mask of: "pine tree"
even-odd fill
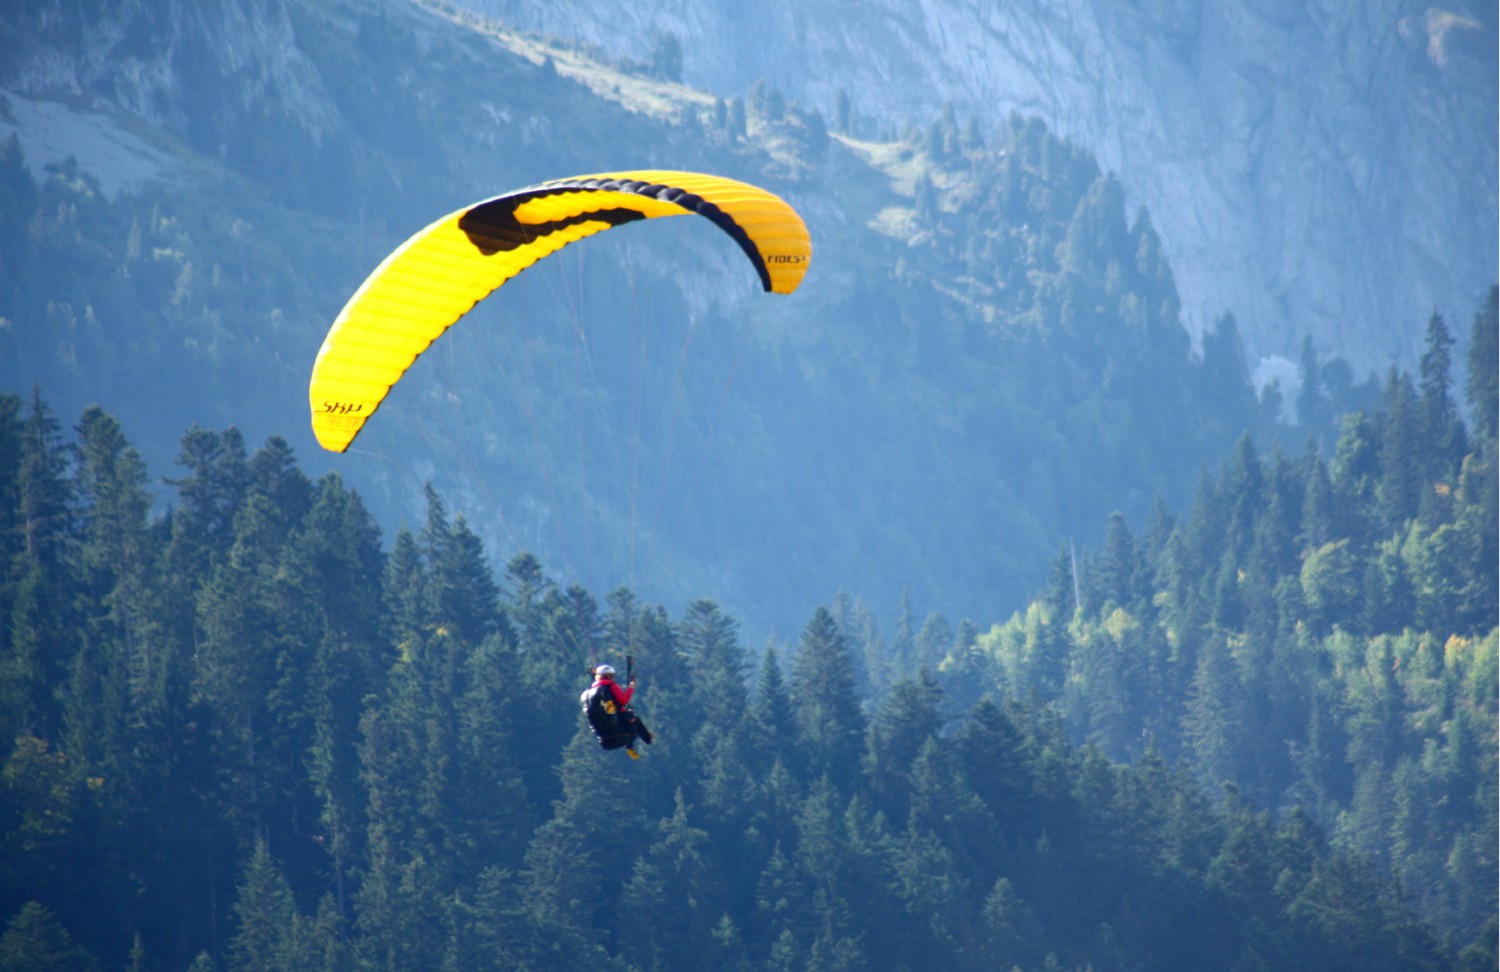
[[[719,952],[713,935],[722,907],[721,863],[715,859],[709,832],[692,824],[689,807],[679,787],[674,796],[674,812],[657,824],[657,838],[646,851],[622,893],[621,940],[645,938],[662,968],[712,968]]]
[[[453,833],[462,846],[453,848],[464,870],[497,865],[519,868],[527,836],[537,823],[522,777],[530,728],[516,721],[517,706],[506,688],[514,683],[516,664],[512,647],[493,635],[468,658],[464,673],[465,690],[455,704],[457,746],[450,757],[455,765],[456,785],[445,812],[453,818]]]
[[[84,626],[84,646],[79,654],[68,696],[69,750],[101,769],[114,744],[120,744],[129,719],[131,675],[141,669],[141,656],[147,652],[156,561],[160,551],[148,521],[151,499],[144,488],[148,477],[141,457],[126,441],[118,422],[95,406],[85,410],[78,428],[78,491],[82,501],[83,541],[80,562],[87,617]]]
[[[768,644],[762,657],[753,700],[745,718],[746,734],[751,746],[750,754],[751,764],[764,773],[778,761],[789,763],[795,760],[797,753],[794,747],[797,726],[793,713],[793,705],[784,680],[775,644]]]
[[[0,701],[4,701],[5,727],[13,734],[17,729],[55,741],[59,738],[62,717],[53,689],[62,684],[80,645],[75,633],[79,622],[73,608],[76,562],[76,483],[69,476],[68,452],[61,440],[59,426],[38,390],[33,391],[29,412],[19,426],[19,458],[15,468],[13,520],[15,536],[7,546],[15,551],[11,561],[0,565],[0,590],[9,612],[0,619]]]
[[[34,894],[61,903],[76,900],[70,887],[70,869],[77,866],[76,846],[80,838],[80,815],[87,808],[78,774],[67,755],[36,736],[22,735],[10,741],[0,774],[0,875],[13,897]]]
[[[853,677],[846,644],[829,611],[821,605],[804,629],[793,664],[791,688],[795,715],[810,774],[816,776],[826,773],[841,785],[851,784],[856,775],[857,759],[864,732],[863,718],[853,688]]]
[[[1121,512],[1116,511],[1109,517],[1104,546],[1093,572],[1101,600],[1100,609],[1107,611],[1109,605],[1134,610],[1138,602],[1144,597],[1143,578],[1144,565],[1140,561],[1136,543]]]
[[[499,591],[485,561],[482,542],[469,528],[462,517],[449,524],[445,506],[429,483],[424,489],[428,505],[427,520],[421,540],[429,571],[425,606],[432,623],[440,627],[449,627],[469,645],[476,645],[500,626]]]
[[[1068,544],[1063,544],[1049,571],[1047,583],[1041,600],[1048,610],[1048,616],[1054,624],[1064,625],[1072,619],[1075,608],[1079,606],[1075,602],[1075,579],[1073,559]]]
[[[425,636],[429,623],[427,569],[415,536],[404,526],[395,536],[391,550],[387,558],[383,579],[383,600],[391,614],[393,643],[403,652],[408,652]]]
[[[229,972],[275,972],[297,968],[289,962],[289,937],[298,917],[290,886],[272,858],[265,841],[257,841],[251,859],[244,872],[233,908],[237,928],[229,949]]]
[[[261,496],[268,500],[279,518],[280,530],[289,533],[300,524],[311,506],[313,489],[305,474],[297,466],[293,451],[287,442],[278,436],[271,436],[251,457],[244,470],[246,497]]]
[[[937,734],[943,722],[941,711],[942,691],[925,666],[914,675],[903,676],[893,686],[891,692],[870,723],[864,763],[871,788],[890,817],[897,820],[905,818],[909,799],[910,773],[917,756],[925,744]]]
[[[981,913],[981,951],[994,969],[1028,968],[1036,963],[1042,950],[1044,939],[1041,925],[1032,909],[1018,894],[1008,879],[1000,876],[985,901]]]
[[[598,937],[592,928],[585,936],[556,925],[542,924],[533,920],[525,894],[525,884],[508,870],[491,866],[481,873],[474,898],[470,928],[477,962],[472,967],[490,972],[510,970],[574,969],[606,964],[609,959],[599,944],[588,939]],[[456,968],[471,967],[449,962]]]
[[[1497,432],[1497,415],[1500,411],[1500,350],[1496,347],[1500,336],[1500,294],[1500,288],[1492,286],[1481,309],[1477,312],[1473,323],[1467,360],[1468,370],[1465,388],[1475,429],[1480,435],[1495,439]]]
[[[647,835],[647,822],[636,793],[627,781],[625,759],[604,760],[590,734],[581,728],[564,752],[560,771],[564,797],[555,803],[552,817],[535,830],[525,854],[524,880],[533,914],[538,920],[583,933],[592,928],[605,927],[629,876],[628,863]]]
[[[20,552],[27,567],[40,567],[53,579],[59,579],[71,560],[76,512],[76,484],[69,477],[69,455],[61,440],[59,424],[38,391],[34,388],[29,412],[22,425],[18,467],[16,477],[18,524],[22,542]]]
[[[954,636],[952,649],[949,657],[940,668],[940,678],[946,695],[955,709],[961,711],[968,709],[983,695],[988,684],[988,656],[980,649],[980,631],[971,619],[962,619]]]
[[[1244,600],[1241,594],[1240,567],[1233,547],[1226,547],[1219,568],[1213,577],[1211,619],[1214,626],[1223,631],[1240,631],[1246,618]]]
[[[740,733],[723,734],[704,726],[694,737],[693,762],[699,766],[699,785],[694,787],[707,820],[711,821],[715,846],[724,855],[733,861],[741,850],[741,840],[758,809],[751,798],[759,783],[757,760],[750,759],[756,741]],[[759,844],[758,833],[751,842]]]
[[[891,644],[887,674],[887,684],[908,671],[912,667],[915,650],[915,634],[914,619],[908,593],[903,589]]]
[[[1296,403],[1296,412],[1300,424],[1309,430],[1309,435],[1316,441],[1331,431],[1332,413],[1329,402],[1324,392],[1321,369],[1310,335],[1305,337],[1301,349],[1299,369],[1299,387]]]
[[[1424,353],[1420,361],[1420,377],[1419,420],[1425,483],[1444,482],[1452,479],[1467,448],[1463,429],[1450,393],[1450,379],[1453,339],[1441,314],[1434,313],[1428,322]],[[1426,488],[1423,492],[1424,504],[1434,491]]]
[[[781,843],[777,841],[756,881],[755,896],[756,901],[752,940],[770,943],[768,966],[779,967],[796,950],[796,937],[804,937],[811,932],[811,909],[810,892],[804,882],[804,875],[784,852]]]
[[[1250,548],[1256,525],[1265,510],[1267,501],[1267,488],[1265,472],[1252,439],[1248,433],[1242,433],[1236,442],[1218,487],[1223,496],[1227,514],[1228,539],[1236,559],[1242,561]]]
[[[1418,400],[1407,376],[1392,369],[1388,377],[1382,401],[1382,418],[1379,451],[1379,477],[1377,491],[1381,519],[1387,529],[1393,531],[1403,530],[1406,521],[1416,516],[1420,507],[1427,472],[1422,461],[1423,433]]]
[[[855,855],[858,850],[849,843],[838,792],[826,776],[813,784],[797,815],[797,868],[805,877],[811,900],[802,920],[813,943],[810,966],[821,952],[825,961],[830,949],[842,950],[841,943],[857,932],[855,916],[848,896],[869,892],[859,879],[863,871]]]
[[[896,895],[903,905],[909,925],[905,944],[914,960],[930,962],[937,967],[952,967],[961,940],[965,935],[964,919],[968,911],[965,905],[971,891],[951,850],[930,830],[910,826],[892,845],[891,860]]]
[[[479,870],[485,863],[463,853],[469,835],[457,832],[467,821],[454,819],[458,812],[459,762],[453,755],[462,751],[455,708],[461,688],[462,641],[453,633],[437,632],[391,668],[388,688],[378,705],[367,706],[361,721],[359,750],[363,783],[368,794],[365,869],[353,901],[363,961],[396,967],[422,967],[443,951],[451,892],[465,872]]]
[[[220,434],[194,426],[182,437],[178,463],[190,471],[189,477],[167,481],[177,487],[182,504],[175,516],[182,528],[174,536],[174,543],[182,548],[173,558],[181,571],[195,578],[206,578],[211,563],[226,554],[234,538],[234,518],[243,501],[249,478],[243,438],[233,426]]]
[[[1336,626],[1352,629],[1360,624],[1361,591],[1372,592],[1372,588],[1362,586],[1362,572],[1360,562],[1347,539],[1341,539],[1306,553],[1300,573],[1300,582],[1315,630],[1323,634]],[[1383,610],[1391,608],[1393,602],[1387,601],[1379,605]],[[1384,623],[1366,616],[1364,624]],[[1388,595],[1395,589],[1393,585],[1380,588]]]
[[[73,941],[71,934],[57,919],[52,911],[37,901],[28,901],[9,921],[0,942],[0,972],[94,972],[102,968],[95,956]]]
[[[606,612],[602,625],[601,638],[607,654],[616,654],[622,657],[629,655],[639,655],[638,631],[641,620],[634,593],[626,587],[620,587],[610,592],[606,599]]]
[[[381,589],[385,560],[379,546],[378,530],[356,494],[345,490],[336,474],[319,481],[304,527],[295,544],[296,572],[313,589],[319,636],[308,673],[307,711],[313,722],[312,741],[306,756],[308,777],[320,803],[325,849],[331,857],[337,914],[345,915],[348,903],[347,879],[363,841],[365,795],[359,779],[358,734],[364,696],[381,681],[391,662]]]
[[[971,710],[956,736],[956,759],[968,779],[968,785],[993,815],[1004,832],[1015,832],[1019,830],[1035,808],[1033,802],[1027,799],[1028,787],[1025,740],[1009,715],[989,697],[984,697]]]
[[[864,610],[862,603],[846,591],[841,589],[834,594],[832,612],[840,630],[846,632],[852,645],[851,655],[855,668],[855,678],[856,690],[862,697],[869,697],[873,694],[871,690],[871,678],[870,659],[860,645],[858,633],[862,627],[860,615]]]
[[[1315,444],[1310,438],[1303,462],[1305,467],[1303,477],[1304,489],[1298,543],[1303,551],[1318,548],[1335,540],[1341,531],[1336,520],[1336,501],[1326,465],[1316,450]]]
[[[889,655],[878,622],[873,613],[863,601],[856,599],[851,614],[852,627],[845,628],[840,620],[840,630],[847,631],[859,657],[859,670],[865,678],[863,696],[873,700],[881,698],[888,689],[893,661]]]
[[[932,612],[927,616],[914,642],[916,666],[935,672],[944,661],[953,643],[953,629],[946,619],[940,613]]]
[[[1223,558],[1228,530],[1228,511],[1221,491],[1215,485],[1207,470],[1201,470],[1193,503],[1186,521],[1173,533],[1158,571],[1158,581],[1166,596],[1164,608],[1167,622],[1180,631],[1193,632],[1208,621],[1213,602],[1203,589],[1208,578],[1212,577]]]
[[[1145,733],[1143,727],[1161,688],[1152,684],[1153,678],[1162,679],[1163,673],[1150,671],[1154,653],[1146,627],[1136,618],[1118,607],[1097,627],[1090,630],[1080,645],[1084,690],[1087,694],[1086,717],[1090,741],[1113,758],[1128,759],[1139,751]]]
[[[216,756],[235,822],[256,836],[265,837],[277,785],[271,777],[279,771],[274,750],[279,727],[273,707],[284,712],[302,702],[298,691],[294,700],[276,691],[278,682],[300,670],[302,646],[283,639],[295,621],[281,615],[278,591],[282,580],[277,572],[284,537],[279,517],[265,497],[253,497],[236,518],[236,541],[225,559],[216,566],[201,595],[198,624],[202,631],[196,685],[213,715]]]
[[[0,393],[0,615],[9,615],[14,565],[19,561],[24,550],[25,535],[21,525],[20,484],[22,445],[25,432],[21,416],[23,406],[19,396],[9,393]],[[0,624],[0,647],[8,645],[9,630]]]
[[[1212,790],[1237,776],[1236,744],[1240,730],[1240,707],[1238,674],[1228,641],[1223,633],[1215,633],[1206,640],[1198,664],[1183,726],[1185,741],[1189,750],[1189,759],[1201,781]]]
[[[1204,333],[1202,340],[1202,379],[1205,389],[1210,390],[1210,400],[1224,402],[1221,420],[1238,426],[1237,418],[1254,411],[1254,393],[1236,320],[1233,314],[1226,313],[1216,320],[1213,328]]]
[[[738,636],[738,624],[709,599],[698,599],[689,604],[682,620],[676,625],[674,643],[687,664],[692,682],[692,724],[713,726],[715,732],[734,732],[745,713],[744,697],[747,680],[747,658]]]

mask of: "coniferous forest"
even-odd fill
[[[834,593],[789,641],[746,645],[734,618],[706,599],[673,616],[631,594],[559,587],[534,555],[515,552],[497,576],[477,535],[429,489],[425,523],[384,538],[356,492],[334,474],[312,482],[281,438],[253,447],[235,430],[188,429],[162,497],[120,423],[98,407],[65,421],[38,391],[0,396],[0,710],[6,750],[0,778],[0,969],[574,969],[607,962],[620,969],[1494,969],[1496,958],[1496,298],[1476,314],[1467,363],[1455,367],[1446,322],[1434,315],[1418,376],[1392,370],[1377,407],[1347,416],[1333,441],[1262,456],[1248,437],[1202,478],[1191,507],[1134,526],[1115,516],[1099,550],[1062,551],[1031,606],[987,630],[903,606],[890,632],[857,597]],[[658,737],[638,763],[598,749],[575,704],[595,657],[620,665],[631,654],[641,677],[640,711]]]

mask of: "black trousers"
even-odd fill
[[[610,750],[630,746],[638,737],[650,745],[654,740],[649,730],[634,712],[628,709],[623,709],[617,714],[616,731],[598,736],[602,749]]]

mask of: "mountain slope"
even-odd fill
[[[165,468],[185,427],[238,425],[251,441],[282,434],[315,472],[336,469],[365,492],[387,528],[421,519],[423,484],[431,479],[501,557],[527,547],[561,575],[602,591],[623,583],[674,605],[706,593],[760,630],[791,630],[831,577],[877,604],[894,605],[907,587],[916,604],[954,616],[1000,617],[1032,590],[1060,541],[1118,508],[1140,520],[1156,493],[1183,500],[1194,470],[1250,426],[1264,435],[1278,404],[1254,399],[1233,320],[1219,320],[1197,357],[1181,324],[1176,289],[1150,216],[1127,216],[1125,189],[1084,152],[1020,116],[984,129],[945,115],[891,143],[828,135],[823,121],[763,87],[728,105],[620,65],[404,5],[307,2],[257,5],[116,2],[100,18],[72,3],[41,4],[8,19],[3,80],[12,145],[3,225],[21,268],[1,293],[0,381],[17,388],[39,381],[64,415],[97,400],[139,430],[148,459]],[[694,224],[631,228],[569,250],[515,280],[422,358],[348,457],[322,456],[307,431],[304,383],[328,321],[383,254],[433,217],[493,193],[558,175],[639,166],[702,169],[767,185],[804,211],[814,236],[813,272],[793,299],[764,297],[733,246]]]
[[[1187,0],[1024,2],[984,6],[961,0],[875,0],[852,13],[838,4],[769,2],[750,13],[734,2],[669,2],[623,9],[590,0],[563,5],[519,0],[462,0],[469,8],[514,26],[588,41],[615,55],[646,61],[667,32],[680,42],[682,78],[728,98],[761,79],[832,117],[842,91],[867,127],[892,130],[906,118],[932,117],[947,103],[992,125],[1013,109],[1037,115],[1121,177],[1133,204],[1149,207],[1178,276],[1189,328],[1199,335],[1225,310],[1238,315],[1252,354],[1295,357],[1303,338],[1367,371],[1381,372],[1392,359],[1413,364],[1421,349],[1421,321],[1432,309],[1463,316],[1482,299],[1497,265],[1497,38],[1495,5],[1463,1],[1430,7],[1391,0],[1370,4]]]

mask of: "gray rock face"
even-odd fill
[[[1440,9],[1394,0],[1350,4],[1341,0],[1022,0],[1000,4],[960,0],[872,0],[839,4],[810,0],[674,0],[623,6],[596,1],[466,0],[474,10],[523,29],[588,40],[617,55],[646,59],[655,36],[670,31],[682,42],[684,81],[730,97],[760,79],[828,115],[841,88],[859,115],[883,125],[933,117],[945,102],[992,124],[1012,110],[1039,116],[1054,130],[1092,150],[1103,168],[1119,174],[1134,204],[1147,206],[1172,261],[1190,330],[1200,332],[1226,311],[1235,313],[1252,357],[1295,354],[1307,335],[1322,354],[1340,354],[1361,372],[1417,360],[1428,314],[1439,309],[1460,333],[1497,274],[1497,74],[1495,5],[1465,0]]]
[[[1483,0],[1460,0],[1449,10],[1394,0],[1352,4],[1336,0],[1025,0],[997,5],[965,0],[768,0],[751,6],[728,0],[671,0],[623,7],[598,0],[459,0],[477,12],[520,28],[589,41],[614,54],[646,60],[656,40],[669,31],[681,41],[684,81],[729,98],[761,80],[828,115],[842,90],[867,128],[933,118],[945,103],[992,125],[1014,110],[1040,117],[1120,176],[1131,204],[1148,208],[1172,262],[1188,328],[1199,334],[1227,311],[1235,314],[1251,357],[1295,358],[1306,336],[1323,355],[1341,354],[1361,373],[1417,360],[1428,314],[1441,310],[1459,335],[1497,273],[1497,11]],[[181,130],[183,93],[192,87],[193,62],[177,53],[176,40],[187,32],[219,40],[211,57],[245,75],[244,97],[270,100],[314,134],[332,122],[317,71],[299,58],[285,6],[258,0],[245,3],[120,0],[79,24],[77,10],[62,0],[40,0],[7,26],[27,41],[12,46],[7,85],[13,94],[99,94],[121,109]]]
[[[21,15],[0,21],[0,36],[10,35],[15,43],[7,82],[21,92],[101,96],[114,105],[153,122],[181,126],[182,103],[194,79],[194,65],[177,48],[184,35],[208,39],[213,47],[201,55],[211,58],[214,73],[238,74],[246,101],[273,98],[290,115],[314,132],[327,124],[326,102],[316,70],[299,53],[286,5],[260,0],[238,3],[221,0],[127,0],[99,5],[99,11],[86,14],[65,0],[39,0]]]

